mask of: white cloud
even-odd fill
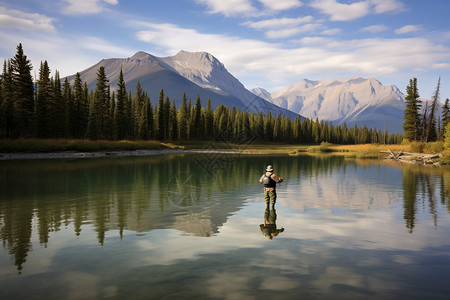
[[[221,0],[196,0],[197,3],[205,5],[209,8],[209,13],[220,13],[228,17],[237,15],[255,13],[258,11],[254,8],[249,0],[229,0],[225,1]]]
[[[67,6],[63,9],[63,13],[71,15],[76,15],[95,14],[99,13],[105,10],[108,7],[104,4],[113,5],[117,5],[119,0],[65,0]]]
[[[341,33],[342,30],[338,28],[333,28],[335,29],[329,29],[322,31],[322,34],[325,35],[335,35]]]
[[[286,80],[296,76],[304,76],[308,74],[319,74],[328,73],[328,77],[334,74],[357,74],[361,76],[376,76],[390,74],[406,73],[418,68],[429,70],[431,66],[448,63],[450,59],[450,50],[446,47],[437,45],[424,38],[372,39],[341,41],[331,38],[323,39],[311,37],[303,41],[303,47],[295,48],[286,48],[282,43],[273,43],[218,34],[204,34],[192,29],[181,28],[172,24],[141,23],[145,28],[137,33],[138,39],[164,49],[164,55],[173,55],[181,49],[189,51],[197,51],[201,49],[211,53],[224,63],[230,72],[242,80],[247,76],[252,80],[261,82],[266,81],[270,82]]]
[[[308,32],[312,32],[323,26],[321,24],[313,23],[310,24],[308,24],[301,26],[292,28],[276,29],[267,31],[265,34],[267,38],[275,39],[276,38],[284,38],[293,36],[302,33]]]
[[[53,24],[53,19],[44,15],[36,13],[28,13],[17,10],[11,10],[4,7],[0,5],[0,28],[8,28],[24,30],[29,31],[36,31],[55,32],[56,30]]]
[[[260,2],[264,4],[264,6],[270,9],[278,11],[287,10],[294,8],[299,7],[303,5],[300,1],[296,0],[259,0]]]
[[[404,34],[419,31],[421,30],[421,26],[415,25],[407,25],[395,30],[395,33],[398,34]]]
[[[346,4],[338,2],[338,0],[312,0],[311,6],[317,9],[323,13],[329,15],[332,21],[347,21],[356,19],[374,13],[378,14],[390,12],[390,13],[394,13],[403,11],[405,7],[404,4],[395,0],[367,0]]]
[[[241,24],[254,29],[266,29],[279,28],[289,26],[297,26],[297,25],[305,23],[310,22],[313,20],[313,16],[304,16],[306,17],[292,18],[276,18],[259,21],[254,22],[252,21],[248,21]]]
[[[311,6],[317,9],[323,13],[329,15],[331,20],[336,21],[346,21],[356,19],[368,15],[370,12],[370,3],[366,1],[357,2],[350,4],[346,4],[338,3],[337,0],[316,0],[311,3]]]
[[[400,12],[404,10],[406,6],[401,2],[396,1],[398,0],[370,0],[371,4],[375,6],[374,7],[375,13],[396,12]]]
[[[373,25],[364,28],[360,30],[373,33],[377,33],[385,31],[389,28],[383,25]]]

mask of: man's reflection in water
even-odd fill
[[[271,205],[270,209],[266,207],[264,215],[264,224],[260,224],[260,229],[262,234],[268,238],[272,239],[280,234],[279,233],[284,231],[284,228],[277,229],[276,221],[277,217],[275,207]]]

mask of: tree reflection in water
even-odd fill
[[[83,230],[95,230],[98,244],[104,245],[107,231],[117,230],[122,239],[126,230],[141,233],[159,229],[178,229],[192,235],[208,237],[218,233],[221,226],[226,223],[229,217],[241,209],[245,198],[240,196],[254,190],[254,194],[260,194],[260,184],[252,179],[260,177],[260,170],[266,166],[266,158],[250,156],[227,158],[227,164],[208,173],[193,155],[164,155],[144,158],[118,158],[83,160],[45,161],[6,161],[0,163],[0,238],[20,273],[32,247],[31,236],[37,236],[40,244],[45,248],[50,243],[51,233],[72,226],[76,238],[83,234]],[[410,232],[414,230],[420,211],[432,216],[434,226],[438,226],[438,205],[444,205],[450,213],[449,196],[450,170],[446,168],[393,165],[389,167],[401,168],[401,177],[398,189],[403,190],[403,217]],[[314,157],[297,157],[281,156],[270,159],[295,188],[329,177],[337,170],[343,178],[348,168],[364,168],[371,165],[379,165],[380,161],[348,161],[341,157],[324,156]],[[267,231],[272,238],[282,231],[276,228],[276,210],[264,212],[265,219],[261,232]],[[327,204],[332,208],[353,209],[343,202]],[[289,201],[305,201],[294,196]],[[302,182],[300,178],[309,178],[310,182]]]
[[[437,206],[439,203],[447,207],[447,212],[450,212],[449,194],[450,178],[450,170],[446,167],[439,168],[427,166],[414,166],[407,166],[402,168],[402,179],[404,217],[408,230],[412,233],[416,224],[417,216],[420,211],[426,211],[431,215],[435,227],[438,227],[438,213]]]

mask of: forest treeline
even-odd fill
[[[235,107],[231,108],[221,105],[212,110],[210,98],[204,108],[198,95],[194,103],[183,94],[181,107],[177,108],[174,100],[170,100],[161,89],[157,104],[152,104],[146,91],[137,83],[134,95],[126,89],[122,71],[120,73],[116,91],[112,93],[103,66],[97,70],[97,81],[95,90],[88,90],[87,83],[82,81],[78,72],[71,85],[66,77],[62,83],[58,70],[52,78],[47,61],[41,62],[38,81],[34,82],[31,75],[32,65],[23,51],[22,45],[18,44],[15,57],[4,61],[0,82],[0,138],[52,138],[124,140],[143,140],[154,139],[162,141],[215,140],[237,143],[245,143],[250,141],[292,143],[312,143],[329,142],[339,144],[388,143],[401,143],[403,134],[388,134],[385,130],[354,126],[349,128],[345,125],[335,125],[326,121],[306,119],[299,117],[293,118],[280,114],[247,112]]]

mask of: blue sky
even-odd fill
[[[104,58],[129,57],[139,50],[158,56],[173,56],[181,50],[209,52],[225,64],[226,68],[248,88],[259,86],[273,92],[303,79],[322,80],[359,76],[376,78],[385,85],[394,84],[404,93],[410,78],[417,77],[420,95],[424,98],[430,98],[441,75],[441,101],[450,96],[450,2],[446,0],[356,0],[170,0],[158,1],[116,0],[18,0],[14,1],[0,1],[0,57],[2,61],[14,56],[18,43],[22,43],[26,54],[32,62],[37,75],[40,61],[47,60],[52,71],[58,70],[63,77],[85,69]]]

